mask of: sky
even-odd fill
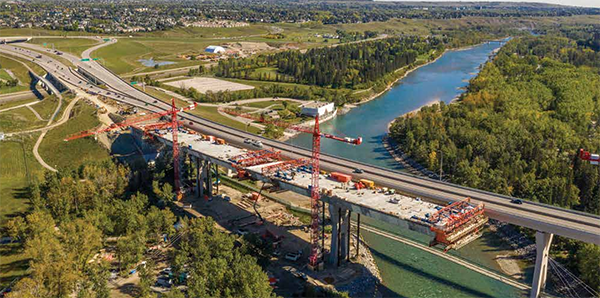
[[[556,4],[565,5],[575,6],[594,7],[600,8],[600,0],[499,0],[502,2],[532,2]],[[397,0],[402,2],[415,1],[422,1],[443,2],[456,2],[461,0]],[[465,2],[473,2],[477,0],[467,1]],[[496,0],[495,2],[500,2]],[[491,1],[486,1],[489,2]]]

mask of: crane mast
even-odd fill
[[[175,99],[172,97],[171,109],[162,112],[149,114],[144,116],[128,119],[119,124],[113,124],[108,127],[92,131],[84,131],[65,138],[64,141],[69,141],[118,129],[133,126],[139,123],[160,118],[164,116],[170,116],[170,122],[155,124],[151,124],[146,127],[143,127],[144,130],[152,129],[169,126],[172,130],[173,151],[174,185],[174,190],[178,201],[182,198],[180,175],[179,145],[177,133],[180,123],[177,119],[177,114],[180,112],[192,110],[196,108],[197,104],[195,103],[189,106],[181,108],[176,108]]]
[[[322,233],[322,223],[318,213],[322,203],[320,200],[319,175],[320,175],[320,146],[322,137],[355,145],[359,145],[363,142],[361,137],[354,138],[340,137],[330,134],[320,132],[318,112],[315,118],[315,124],[311,130],[301,126],[297,126],[281,121],[268,120],[263,116],[257,117],[253,115],[237,111],[233,109],[223,109],[222,111],[228,114],[254,120],[263,123],[272,124],[286,129],[290,129],[301,132],[312,134],[311,177],[310,193],[311,195],[311,229],[310,233],[311,249],[311,254],[309,257],[309,263],[312,268],[317,269],[323,256],[323,243],[324,239]]]

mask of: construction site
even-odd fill
[[[363,293],[368,286],[355,287],[354,283],[369,275],[376,285],[379,275],[367,248],[360,245],[360,217],[365,216],[431,236],[430,246],[440,245],[444,250],[458,249],[481,236],[481,230],[487,222],[483,204],[474,204],[467,198],[444,206],[400,193],[393,189],[378,186],[371,180],[354,178],[350,173],[328,172],[319,169],[320,138],[328,138],[356,146],[362,143],[362,138],[340,137],[319,132],[318,114],[313,128],[291,126],[282,122],[272,122],[263,118],[253,120],[313,135],[313,153],[311,159],[289,159],[276,150],[264,148],[260,142],[248,139],[245,143],[257,150],[251,150],[228,144],[225,140],[196,132],[192,123],[184,123],[178,120],[177,113],[193,109],[195,105],[177,109],[174,103],[169,111],[130,118],[100,130],[83,132],[66,139],[69,140],[121,129],[130,128],[139,148],[145,151],[156,151],[155,157],[161,150],[173,151],[174,187],[176,199],[189,216],[211,216],[226,230],[239,235],[253,234],[269,245],[273,264],[269,268],[274,287],[283,276],[292,276],[316,286],[334,285],[338,289],[345,289],[356,294]],[[296,197],[295,204],[285,199],[291,194]],[[280,284],[294,285],[293,280]],[[304,222],[299,214],[305,213]],[[289,294],[293,287],[284,291]],[[229,182],[219,188],[223,181]],[[348,266],[341,271],[339,266]]]

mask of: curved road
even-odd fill
[[[356,167],[364,170],[363,174],[354,176],[358,178],[367,178],[384,187],[390,187],[406,194],[443,202],[460,200],[469,197],[475,202],[485,203],[486,214],[491,218],[537,230],[600,245],[600,216],[533,202],[525,201],[520,205],[510,203],[512,197],[442,182],[357,162],[326,154],[321,154],[321,166],[324,170],[351,173]],[[69,85],[79,88],[87,89],[126,103],[155,112],[170,109],[169,105],[135,88],[112,72],[94,61],[81,62],[79,57],[65,53],[62,57],[88,72],[108,86],[109,91],[103,90],[85,82],[75,83],[81,77],[55,59],[44,54],[41,58],[34,61]],[[243,140],[247,138],[260,139],[265,146],[280,150],[289,158],[311,158],[311,152],[307,149],[268,139],[210,121],[188,113],[182,113],[180,117],[185,120],[187,125],[195,130],[226,139],[231,143],[240,147],[249,147]],[[15,45],[36,48],[33,44],[14,44],[12,45],[0,45],[0,51],[19,52],[32,58],[39,53],[20,50]]]

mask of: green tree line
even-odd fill
[[[600,214],[600,168],[580,160],[577,156],[578,148],[600,153],[600,75],[597,66],[599,53],[580,45],[574,40],[556,37],[531,37],[512,40],[501,49],[493,61],[485,66],[476,78],[472,79],[467,93],[455,104],[439,104],[424,108],[415,115],[397,118],[389,131],[402,150],[432,170],[439,171],[443,154],[443,175],[455,183],[539,202]],[[599,290],[600,249],[572,241],[559,242],[558,246],[570,252],[567,261],[573,270],[578,271],[589,285]],[[588,261],[580,259],[584,252],[591,257]]]

